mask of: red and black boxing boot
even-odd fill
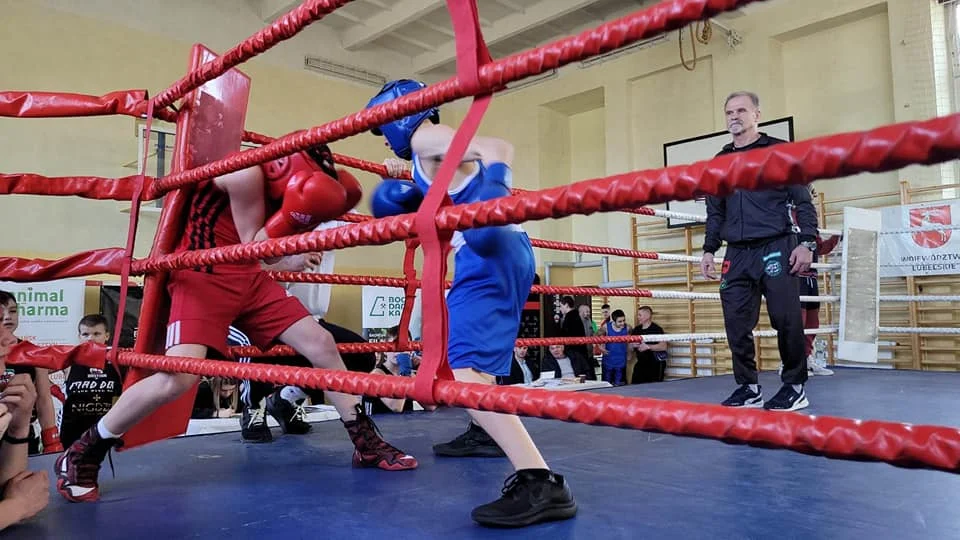
[[[122,444],[121,439],[105,439],[100,437],[96,423],[89,429],[62,454],[55,462],[54,467],[57,480],[57,490],[67,500],[73,502],[92,502],[99,499],[98,476],[101,464],[113,447],[119,448]]]
[[[382,439],[376,426],[370,417],[366,415],[359,403],[356,407],[356,420],[343,423],[356,448],[353,456],[353,465],[357,467],[376,467],[384,470],[393,471],[409,470],[417,468],[418,464],[416,459],[391,445]]]

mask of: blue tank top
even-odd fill
[[[485,373],[502,376],[509,376],[515,340],[518,336],[522,312],[535,276],[535,258],[529,238],[520,225],[508,225],[497,228],[503,233],[496,236],[496,244],[482,254],[473,248],[461,232],[455,232],[451,241],[454,252],[454,278],[447,299],[449,317],[448,360],[453,369],[471,367]],[[455,204],[465,204],[509,195],[512,181],[511,169],[504,163],[494,163],[486,166],[476,161],[476,170],[459,186],[448,193]],[[417,156],[413,155],[413,178],[425,193],[432,182],[423,172]]]
[[[625,367],[627,362],[627,343],[606,343],[604,346],[608,353],[603,356],[604,365],[611,367]],[[614,329],[612,321],[605,323],[606,334],[609,336],[623,336],[628,335],[629,329],[627,325],[618,331]]]

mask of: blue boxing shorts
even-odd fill
[[[452,369],[470,368],[495,376],[506,376],[510,374],[513,350],[519,331],[522,312],[535,278],[536,266],[533,250],[528,236],[519,225],[499,226],[493,242],[486,238],[482,246],[471,241],[472,233],[455,232],[451,242],[455,253],[453,282],[447,298],[449,321],[448,344],[448,361]],[[456,205],[491,199],[510,195],[511,169],[501,162],[485,166],[477,161],[477,171],[449,195]],[[417,156],[413,156],[413,177],[426,193],[431,181],[421,172]]]

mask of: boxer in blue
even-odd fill
[[[448,359],[456,380],[475,383],[496,384],[495,376],[509,376],[515,339],[518,333],[522,310],[535,276],[535,261],[529,238],[518,224],[474,229],[454,233],[451,243],[455,254],[453,283],[447,298],[449,318]],[[472,519],[485,526],[520,527],[548,520],[569,519],[576,514],[577,506],[563,476],[551,472],[518,416],[469,409],[472,419],[499,444],[515,468],[515,473],[508,478],[501,498],[473,509]],[[414,182],[385,178],[371,195],[371,209],[376,217],[416,212],[454,137],[454,129],[439,123],[439,110],[432,109],[381,126],[372,132],[385,138],[387,144],[399,158],[412,161]],[[454,204],[470,203],[511,195],[513,146],[504,140],[476,136],[467,149],[448,191]],[[382,104],[425,87],[417,80],[390,81],[369,103],[368,107]]]

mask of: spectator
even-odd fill
[[[108,362],[104,370],[78,365],[68,368],[66,376],[66,396],[60,430],[61,443],[69,446],[100,419],[112,406],[120,396],[122,389],[122,378],[116,367]],[[99,314],[92,314],[82,318],[78,324],[78,334],[81,342],[89,341],[101,345],[106,345],[110,338],[110,333],[107,328],[107,320]]]
[[[601,311],[602,319],[600,323],[597,327],[597,334],[610,320],[611,315],[610,310],[610,305],[606,303],[601,306]],[[599,356],[603,354],[603,349],[600,343],[593,346],[593,352],[594,356]]]
[[[562,296],[560,303],[560,311],[562,315],[560,334],[561,337],[586,337],[585,327],[576,308],[575,299],[571,296]],[[586,359],[588,358],[588,349],[586,345],[567,345],[565,351],[578,353]]]
[[[265,415],[269,413],[279,424],[284,434],[299,435],[308,433],[311,429],[302,406],[308,396],[313,404],[324,404],[323,390],[309,388],[305,391],[295,386],[286,386],[279,388],[272,384],[243,380],[240,385],[241,413],[240,421],[241,429],[241,439],[246,442],[265,443],[273,441],[273,436],[267,424]],[[368,373],[377,362],[374,353],[342,354],[342,360],[349,371]],[[273,364],[300,367],[312,367],[308,360],[302,355],[270,358]],[[251,345],[249,337],[232,325],[228,332],[228,345],[242,347]],[[247,363],[252,360],[248,357],[241,357],[238,362]],[[326,328],[336,326],[323,321],[319,323]],[[338,333],[331,332],[335,342],[338,338]]]
[[[35,405],[30,427],[28,452],[32,455],[41,453],[41,445],[44,453],[63,452],[63,447],[60,438],[59,430],[56,423],[56,417],[51,394],[51,384],[48,370],[40,368],[28,368],[35,371],[34,382],[36,393]],[[19,325],[19,314],[17,301],[14,295],[6,291],[0,291],[0,308],[2,312],[0,319],[1,324],[9,333],[14,335]],[[32,423],[38,419],[41,430],[38,435],[35,431]]]
[[[586,358],[578,351],[566,349],[563,345],[551,345],[549,348],[550,354],[543,361],[541,374],[553,373],[554,378],[570,379],[582,376],[587,380],[597,380],[595,369],[591,366]]]
[[[0,484],[2,491],[0,502],[0,530],[4,530],[13,525],[32,518],[47,506],[49,499],[49,479],[46,471],[35,472],[26,470],[28,459],[28,448],[31,419],[37,397],[36,389],[32,379],[35,375],[34,369],[15,366],[7,368],[6,359],[9,347],[18,341],[7,326],[0,326],[0,369],[5,373],[0,385],[0,451]]]
[[[591,306],[587,304],[582,304],[578,307],[580,319],[581,318],[584,328],[584,333],[587,338],[596,335],[598,328],[596,324],[592,319],[591,312]]]
[[[195,400],[191,418],[196,419],[223,418],[230,418],[242,412],[242,407],[239,397],[237,380],[220,377],[205,377],[201,380]]]
[[[667,355],[668,342],[646,341],[639,343],[631,343],[631,348],[635,351],[636,359],[631,380],[632,384],[659,382],[664,381]],[[638,324],[629,334],[634,335],[661,335],[665,332],[657,323],[652,322],[653,310],[648,306],[643,306],[638,309],[637,318]]]
[[[392,398],[363,396],[363,405],[368,415],[394,412],[395,413],[414,411],[414,400],[406,398]],[[385,352],[371,373],[392,376],[411,376],[401,374],[401,368],[398,357],[405,356],[410,362],[413,369],[419,365],[419,357],[405,352]],[[396,326],[388,330],[386,342],[395,342],[399,336],[399,327]],[[423,406],[427,410],[434,410],[435,406]]]
[[[530,384],[535,380],[539,379],[541,370],[538,362],[531,361],[529,347],[515,347],[514,352],[510,375],[506,377],[498,377],[498,384],[504,385],[523,384]]]
[[[606,381],[615,386],[620,386],[626,384],[626,374],[628,343],[606,343],[601,346],[603,356],[602,365],[602,380]],[[608,336],[626,336],[630,331],[627,325],[624,312],[618,309],[613,312],[610,318],[599,330],[599,335]]]

